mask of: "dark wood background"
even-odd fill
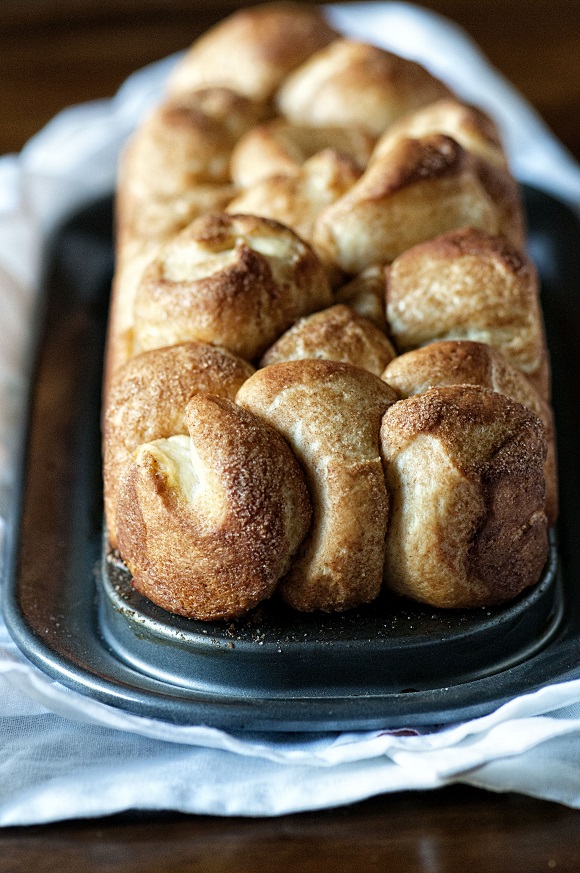
[[[196,0],[0,0],[0,153],[16,150],[63,106],[90,99],[111,96],[131,71],[187,46],[199,33],[240,5],[253,5],[225,0],[204,4]],[[457,21],[470,33],[491,60],[532,103],[572,152],[580,158],[580,4],[579,0],[436,0],[422,4]]]
[[[268,871],[328,871],[458,873],[494,873],[577,872],[580,868],[580,811],[514,794],[496,795],[460,786],[433,792],[405,793],[377,798],[351,807],[268,820],[223,819],[172,814],[127,814],[103,820],[60,823],[43,827],[0,829],[0,873],[41,873],[45,871],[149,873],[202,871],[237,873]],[[196,0],[0,0],[0,153],[16,151],[61,108],[76,102],[111,96],[131,71],[188,45],[200,32],[241,4],[225,0],[205,5]],[[494,63],[532,103],[574,155],[580,159],[580,0],[435,0],[424,5],[454,19],[468,31]]]

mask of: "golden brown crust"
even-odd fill
[[[381,171],[368,176],[365,192],[367,200],[380,200],[396,193],[418,182],[443,178],[447,176],[455,176],[465,171],[469,164],[468,156],[464,149],[450,137],[436,131],[420,139],[406,138],[395,141],[389,152],[381,156],[385,158],[384,165],[377,159],[373,162],[373,166],[381,166]]]
[[[116,204],[116,222],[120,251],[128,240],[156,239],[162,241],[181,229],[198,215],[223,208],[235,193],[229,174],[229,162],[232,149],[240,137],[264,117],[264,105],[224,88],[215,87],[202,89],[178,99],[166,101],[149,114],[129,140],[123,151],[119,169]]]
[[[194,220],[203,215],[224,210],[238,192],[232,184],[199,184],[184,190],[181,194],[166,198],[134,197],[125,189],[119,188],[116,201],[118,256],[122,263],[126,260],[125,252],[135,246],[159,246],[174,236]]]
[[[268,99],[287,75],[314,53],[334,40],[338,34],[330,27],[316,8],[300,3],[273,3],[241,10],[222,21],[196,41],[175,68],[168,82],[169,94],[181,94],[206,85],[222,85],[257,99]]]
[[[319,213],[351,189],[360,177],[361,171],[351,159],[328,148],[310,158],[292,175],[276,175],[263,179],[244,191],[228,205],[227,211],[233,213],[244,213],[263,216],[278,221],[291,228],[303,239],[313,246],[314,230]]]
[[[253,372],[253,366],[224,350],[200,343],[190,342],[144,353],[134,358],[114,375],[103,415],[103,440],[105,511],[109,538],[113,547],[117,546],[116,523],[116,510],[118,483],[122,470],[138,446],[153,440],[186,433],[185,408],[193,396],[199,393],[219,395],[233,400],[240,386]]]
[[[160,246],[156,240],[141,241],[135,240],[128,241],[123,245],[117,244],[115,271],[112,282],[105,359],[103,397],[106,402],[111,380],[115,372],[133,356],[133,307],[136,290],[145,268],[154,258]]]
[[[513,365],[524,372],[544,399],[549,398],[549,370],[539,298],[537,273],[529,258],[499,237],[492,237],[471,228],[450,233],[411,248],[396,259],[390,267],[387,286],[387,318],[394,341],[402,352],[437,339],[467,339],[481,341],[498,348]]]
[[[329,308],[301,319],[276,341],[264,355],[260,363],[262,367],[289,360],[318,359],[341,361],[360,367],[380,377],[389,361],[394,358],[395,352],[388,338],[365,318],[360,316],[351,308],[342,304],[337,304]]]
[[[358,273],[375,263],[389,263],[412,246],[452,229],[472,226],[494,234],[503,233],[520,243],[523,233],[517,186],[507,171],[487,164],[464,149],[450,137],[435,132],[420,139],[401,139],[394,142],[390,151],[372,162],[358,182],[342,197],[320,213],[313,233],[313,243],[324,258],[349,273]]]
[[[255,216],[222,214],[203,217],[194,222],[166,245],[145,272],[137,290],[134,309],[136,350],[144,350],[191,339],[223,346],[249,360],[258,356],[287,328],[299,317],[328,305],[331,301],[331,293],[324,270],[311,249],[290,230],[276,222]]]
[[[423,347],[399,356],[389,363],[381,377],[404,398],[423,393],[431,388],[463,384],[478,385],[498,392],[525,406],[538,416],[544,425],[547,444],[547,453],[544,471],[546,484],[546,513],[549,526],[554,525],[558,512],[558,496],[556,450],[553,414],[550,406],[539,394],[522,372],[513,367],[499,351],[486,344],[467,341],[442,341],[431,343]]]
[[[188,188],[200,183],[225,183],[230,181],[229,166],[231,152],[240,137],[258,123],[265,115],[265,105],[225,88],[212,87],[202,89],[175,99],[163,102],[139,125],[125,149],[121,183],[131,189],[134,196],[143,201],[149,198],[165,198],[182,195]]]
[[[469,608],[503,603],[539,580],[548,549],[543,468],[546,446],[543,427],[537,416],[519,404],[489,389],[463,385],[437,388],[398,402],[385,413],[381,428],[381,441],[387,484],[392,503],[386,550],[385,583],[393,590],[435,606]]]
[[[377,137],[398,118],[414,109],[445,97],[452,96],[448,88],[418,64],[377,47],[348,39],[340,39],[318,52],[284,82],[277,96],[278,107],[283,115],[296,123],[315,125],[361,126]]]
[[[164,102],[139,127],[122,155],[116,202],[116,257],[104,386],[105,503],[112,544],[116,544],[118,480],[121,539],[137,588],[168,610],[203,619],[238,616],[270,594],[281,577],[282,596],[297,610],[342,610],[374,599],[382,582],[389,503],[384,470],[394,494],[394,521],[387,543],[387,576],[400,592],[443,607],[502,603],[536,580],[546,545],[546,528],[557,516],[555,441],[549,398],[549,369],[535,269],[523,253],[525,228],[518,186],[510,173],[497,126],[483,111],[461,102],[423,67],[371,45],[340,38],[316,9],[302,4],[278,3],[239,11],[198,40],[175,67]],[[314,504],[312,528],[292,563],[311,516],[305,480]],[[389,338],[403,351],[430,344],[393,361]],[[385,410],[383,430],[384,460],[380,459],[378,431]],[[265,424],[230,403],[235,398]],[[258,374],[236,354],[262,365]]]
[[[229,184],[219,185],[199,184],[177,196],[169,198],[151,199],[134,198],[127,188],[121,187],[117,190],[116,207],[116,264],[112,287],[112,295],[108,330],[105,386],[109,382],[112,374],[134,355],[134,303],[138,286],[145,269],[157,255],[162,245],[200,216],[225,209],[235,194],[235,188]]]
[[[229,160],[232,149],[238,138],[264,116],[265,109],[262,104],[223,88],[205,88],[178,99],[164,102],[146,118],[124,148],[119,167],[115,207],[116,261],[108,341],[106,384],[112,374],[133,355],[133,307],[137,286],[144,271],[163,243],[170,239],[200,215],[223,210],[237,193],[229,178]]]
[[[437,101],[406,115],[388,128],[377,143],[371,159],[373,161],[391,152],[395,143],[405,138],[420,139],[428,135],[439,133],[450,137],[466,150],[475,154],[495,166],[507,169],[507,162],[498,128],[491,118],[476,107],[449,98]]]
[[[258,415],[278,430],[288,441],[305,472],[313,506],[312,528],[280,589],[285,600],[297,610],[340,611],[377,597],[381,583],[385,534],[388,514],[388,499],[378,451],[378,428],[385,409],[397,399],[395,393],[371,373],[344,363],[316,360],[301,360],[276,364],[257,371],[241,388],[237,396],[238,403]]]
[[[120,552],[132,572],[134,587],[164,609],[194,619],[211,620],[237,617],[271,595],[279,578],[284,574],[309,525],[311,511],[304,478],[288,446],[275,430],[227,399],[199,394],[189,402],[186,415],[189,437],[175,437],[141,445],[121,476],[118,503],[118,531]]]
[[[277,118],[252,129],[240,139],[232,154],[230,165],[231,176],[236,185],[246,188],[270,176],[295,174],[309,158],[322,151],[330,149],[350,159],[362,171],[366,167],[374,145],[374,139],[361,128],[354,127],[348,128],[332,126],[318,127],[294,124],[282,118]]]

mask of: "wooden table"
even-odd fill
[[[0,830],[0,873],[59,871],[146,873],[202,871],[237,873],[268,871],[330,871],[454,873],[462,871],[525,873],[580,870],[580,813],[559,805],[512,794],[495,795],[462,786],[439,791],[379,797],[351,807],[273,819],[223,819],[172,814],[126,814],[109,819]],[[3,0],[0,10],[0,152],[15,151],[61,108],[75,102],[111,96],[131,71],[188,45],[198,33],[239,4],[222,0],[209,6],[194,0],[32,0]],[[470,32],[492,61],[524,93],[574,155],[580,159],[580,3],[576,0],[438,0],[424,4],[456,20]]]
[[[60,109],[76,102],[111,96],[128,75],[137,68],[186,47],[199,33],[240,5],[253,5],[226,0],[205,4],[197,0],[2,0],[0,7],[0,154],[16,150]],[[580,125],[577,120],[580,101],[580,0],[435,0],[427,0],[423,5],[453,19],[467,30],[491,60],[535,106],[562,141],[580,159]]]

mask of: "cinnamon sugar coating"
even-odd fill
[[[277,95],[277,105],[282,115],[299,124],[320,125],[361,126],[377,137],[398,118],[418,107],[452,95],[448,88],[418,64],[375,46],[348,39],[339,39],[312,56],[284,82]]]
[[[208,87],[164,102],[151,112],[139,126],[124,148],[120,166],[117,193],[117,228],[121,249],[127,239],[154,239],[163,241],[201,214],[222,209],[235,193],[229,174],[229,162],[232,151],[240,137],[264,118],[265,105],[223,87]]]
[[[420,139],[425,136],[435,133],[440,133],[452,138],[467,151],[475,154],[494,166],[507,169],[507,159],[503,148],[499,129],[493,120],[480,109],[452,98],[445,98],[429,104],[406,115],[390,126],[377,142],[371,158],[372,162],[389,153],[396,142],[405,138]]]
[[[219,215],[201,217],[166,244],[146,270],[138,287],[134,309],[136,350],[145,350],[191,339],[222,346],[249,360],[259,355],[287,328],[299,317],[328,305],[331,300],[331,292],[325,272],[311,249],[289,229],[274,221],[249,215]]]
[[[467,384],[489,388],[506,396],[528,408],[541,420],[544,426],[547,445],[547,452],[544,470],[546,485],[546,511],[549,527],[555,523],[558,512],[558,496],[556,446],[553,413],[550,406],[540,395],[523,373],[512,366],[499,351],[486,344],[468,341],[438,341],[397,357],[388,364],[381,378],[397,391],[403,398],[423,393],[433,387]]]
[[[133,355],[133,307],[137,287],[145,268],[154,258],[160,247],[200,215],[223,210],[236,193],[229,177],[230,154],[239,137],[264,117],[265,105],[224,88],[215,87],[202,89],[177,99],[164,101],[146,117],[124,147],[120,161],[115,205],[116,263],[108,343],[106,380]]]
[[[389,361],[395,357],[395,352],[388,338],[369,321],[344,304],[337,304],[319,312],[303,318],[279,338],[261,359],[260,366],[266,366],[284,361],[306,359],[310,358],[340,361],[364,368],[378,376],[382,374]]]
[[[437,339],[463,339],[484,342],[500,350],[510,363],[526,375],[544,399],[549,399],[549,368],[539,296],[537,273],[533,264],[528,257],[502,239],[469,228],[446,234],[412,248],[396,259],[390,267],[387,286],[387,318],[392,336],[400,351],[406,351]]]
[[[275,364],[257,371],[239,390],[236,402],[258,415],[286,438],[305,473],[313,507],[312,527],[280,588],[283,597],[292,607],[304,611],[341,611],[373,600],[380,591],[384,556],[384,541],[388,518],[388,498],[378,450],[378,432],[382,414],[396,399],[395,392],[369,372],[345,363],[317,360],[302,360]]]
[[[171,612],[201,620],[231,619],[243,614],[271,594],[308,529],[311,511],[305,480],[287,444],[275,430],[231,401],[210,395],[196,395],[188,404],[185,416],[190,436],[175,436],[141,445],[120,478],[118,505],[118,532],[120,552],[132,573],[134,587],[159,606]]]
[[[158,439],[186,433],[185,409],[192,397],[199,393],[219,395],[233,400],[240,386],[254,371],[251,365],[225,350],[201,343],[190,342],[146,352],[134,358],[115,374],[112,380],[103,415],[103,447],[105,512],[109,538],[112,546],[117,547],[117,504],[118,484],[122,471],[139,445]]]
[[[349,281],[339,287],[335,293],[335,298],[338,303],[343,303],[349,306],[362,316],[366,318],[385,334],[387,330],[386,311],[386,277],[387,269],[381,265],[373,265]]]
[[[252,129],[240,139],[232,154],[230,165],[231,176],[236,185],[246,188],[272,175],[291,175],[297,172],[305,162],[319,152],[330,149],[352,160],[362,171],[366,167],[376,140],[361,128],[351,127],[298,125],[281,118],[277,118]]]
[[[381,427],[381,446],[392,507],[386,541],[385,584],[394,591],[439,608],[473,608],[504,603],[538,581],[547,558],[548,546],[543,467],[546,453],[544,429],[538,418],[526,408],[498,393],[485,388],[463,385],[432,389],[396,403],[386,412]]]
[[[181,194],[196,183],[222,183],[230,181],[229,166],[231,152],[240,138],[264,118],[266,111],[264,104],[222,87],[206,87],[181,96],[165,100],[147,116],[134,133],[126,149],[124,173],[136,195],[142,193],[148,196],[166,197]]]
[[[319,214],[313,236],[313,244],[325,260],[352,274],[359,273],[373,264],[390,262],[412,246],[453,229],[471,225],[492,234],[504,234],[518,244],[523,240],[523,222],[517,185],[507,170],[489,164],[465,149],[452,138],[441,133],[431,133],[419,139],[405,138],[394,140],[388,151],[372,161],[359,181],[342,197]]]
[[[331,149],[326,149],[313,156],[292,174],[278,174],[262,179],[240,193],[227,207],[227,212],[259,215],[278,221],[291,228],[316,250],[316,223],[320,213],[350,190],[360,177],[362,171],[352,159]]]

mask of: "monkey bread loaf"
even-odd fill
[[[115,208],[115,265],[107,342],[102,415],[105,515],[110,552],[129,569],[135,589],[163,609],[196,621],[235,621],[269,598],[286,614],[400,609],[408,598],[437,610],[500,606],[539,582],[548,557],[548,530],[558,516],[556,441],[550,398],[550,373],[536,269],[527,254],[523,205],[496,122],[480,108],[464,102],[422,65],[336,32],[317,7],[282,2],[240,10],[199,38],[176,62],[160,99],[128,139],[120,159]],[[248,621],[267,620],[271,610],[260,608]]]

